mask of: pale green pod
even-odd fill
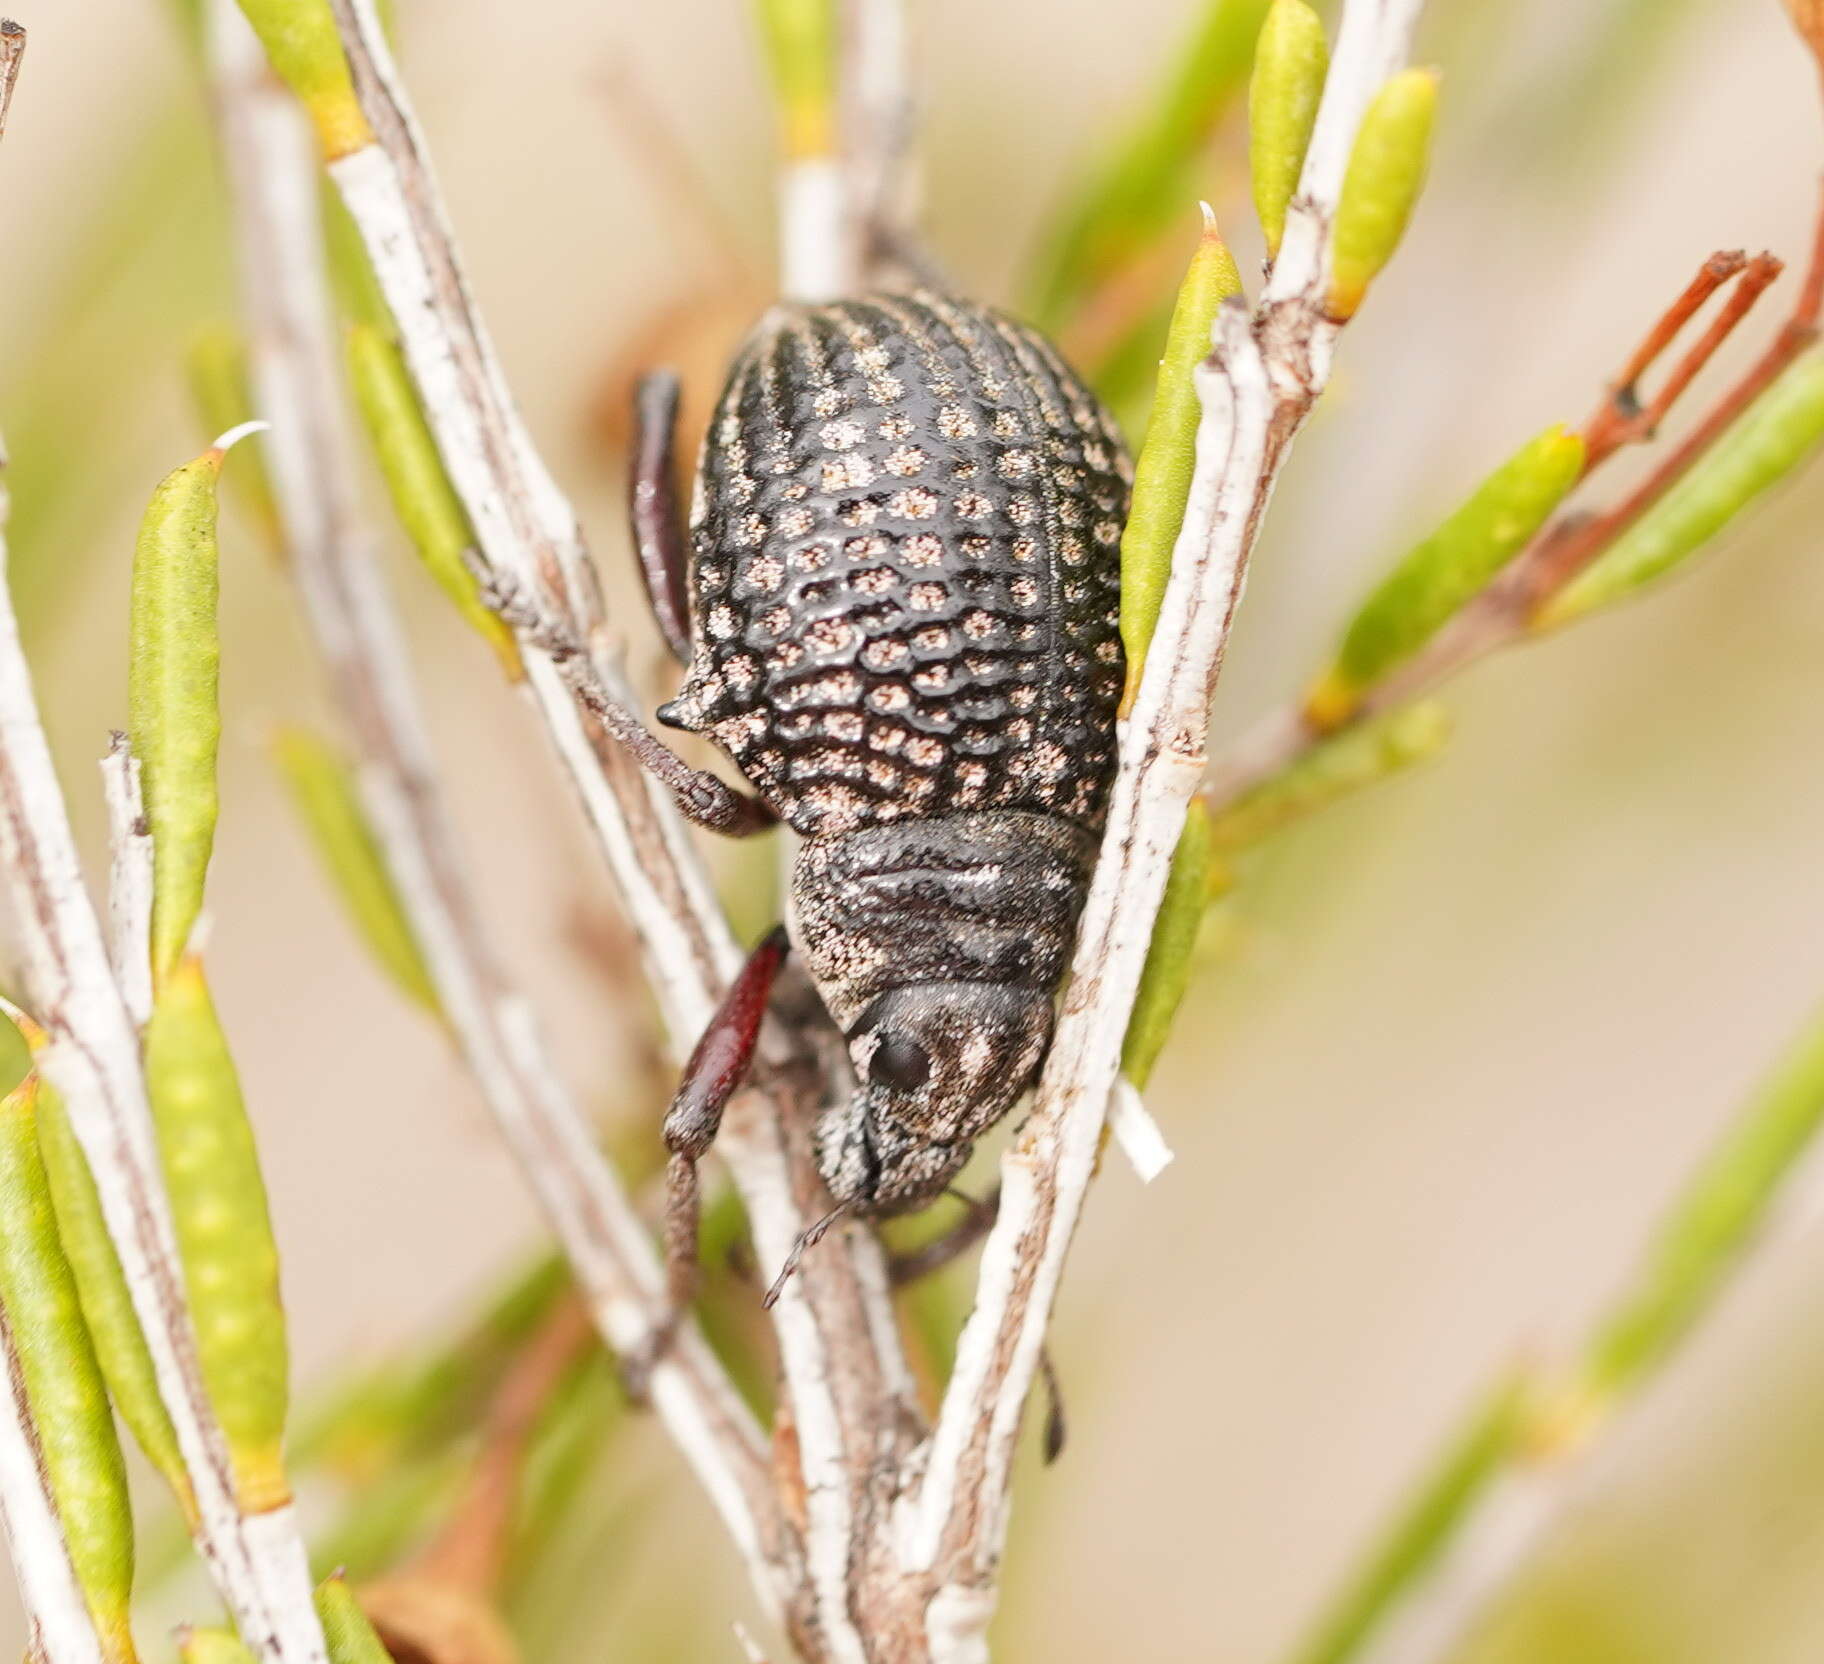
[[[1370,105],[1355,139],[1338,202],[1332,242],[1332,274],[1327,309],[1333,320],[1344,321],[1355,313],[1371,283],[1394,254],[1407,226],[1426,176],[1439,81],[1435,70],[1410,69],[1397,74],[1380,89]]]
[[[72,1270],[95,1351],[116,1410],[141,1449],[171,1487],[188,1524],[196,1520],[194,1494],[177,1438],[161,1395],[153,1365],[113,1243],[109,1236],[95,1184],[60,1097],[48,1086],[40,1092],[37,1132],[64,1251]]]
[[[1192,974],[1197,937],[1206,911],[1212,850],[1209,813],[1200,799],[1192,799],[1174,855],[1123,1044],[1122,1072],[1136,1087],[1143,1088],[1163,1047]]]
[[[1428,700],[1351,725],[1301,753],[1288,767],[1231,803],[1212,818],[1211,844],[1218,853],[1230,853],[1254,844],[1336,802],[1435,756],[1445,746],[1452,728],[1447,710]]]
[[[132,746],[140,762],[147,815],[154,841],[154,891],[150,954],[155,984],[171,971],[184,951],[201,907],[218,814],[216,763],[220,735],[218,602],[217,489],[224,452],[219,444],[169,475],[157,488],[139,529],[132,574],[128,700]]]
[[[1470,497],[1428,536],[1413,547],[1371,593],[1347,628],[1336,661],[1307,697],[1307,716],[1320,728],[1336,727],[1351,716],[1361,695],[1416,652],[1527,545],[1582,475],[1586,451],[1581,437],[1556,424],[1522,446],[1479,484]]]
[[[74,1278],[63,1252],[36,1131],[38,1084],[34,1075],[0,1102],[0,1310],[43,1461],[46,1485],[62,1527],[72,1569],[92,1619],[103,1657],[111,1664],[132,1664],[136,1657],[129,1620],[134,1563],[134,1535],[123,1462],[105,1386],[85,1321]]]
[[[781,126],[783,152],[788,159],[801,160],[833,154],[837,140],[839,21],[835,0],[757,0],[757,18],[773,82]]]
[[[1675,484],[1583,572],[1543,605],[1534,621],[1539,628],[1556,626],[1627,596],[1679,566],[1701,548],[1738,514],[1806,459],[1824,438],[1824,353],[1814,352],[1791,365]]]
[[[1222,302],[1242,292],[1239,272],[1207,209],[1203,234],[1178,294],[1159,367],[1154,401],[1136,465],[1130,510],[1122,538],[1120,628],[1128,671],[1122,713],[1131,705],[1162,604],[1193,475],[1201,407],[1194,381],[1194,369],[1211,352],[1211,330]]]
[[[316,1604],[331,1664],[392,1664],[389,1654],[345,1581],[338,1576],[323,1581],[316,1591]]]
[[[244,335],[231,324],[216,324],[200,330],[192,339],[186,361],[191,399],[207,433],[224,433],[254,418],[255,408],[249,359]],[[263,538],[276,550],[283,545],[275,494],[262,456],[256,449],[237,464],[235,483],[242,509],[254,520]]]
[[[398,348],[383,332],[358,323],[349,329],[349,360],[357,401],[395,510],[427,570],[467,620],[490,643],[510,678],[517,680],[524,672],[511,631],[485,602],[465,557],[476,541],[468,517],[449,480]]]
[[[432,1013],[441,1016],[438,998],[417,940],[356,791],[351,769],[329,744],[303,728],[291,727],[275,733],[272,752],[323,865],[364,944],[400,989]]]
[[[1290,202],[1296,190],[1320,104],[1330,59],[1322,20],[1304,0],[1273,0],[1258,40],[1249,91],[1249,154],[1253,198],[1270,260],[1278,254]]]
[[[272,1510],[290,1500],[282,1452],[288,1397],[288,1348],[278,1278],[278,1257],[255,1146],[237,1075],[198,960],[187,955],[159,990],[145,1034],[147,1084],[177,1236],[205,1388],[229,1449],[239,1505],[248,1514]]]
[[[179,1632],[179,1657],[182,1664],[256,1664],[254,1655],[239,1638],[229,1631],[218,1629],[191,1630]]]
[[[324,158],[332,161],[373,143],[373,134],[359,106],[328,0],[240,0],[241,9],[263,43],[274,70],[304,105],[315,128]]]

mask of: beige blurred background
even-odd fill
[[[997,1656],[1023,1660],[1267,1660],[1291,1640],[1467,1396],[1516,1352],[1564,1346],[1629,1265],[1651,1218],[1823,993],[1824,466],[1808,477],[1730,533],[1702,570],[1631,609],[1485,667],[1451,691],[1460,733],[1440,763],[1281,842],[1254,875],[1226,953],[1207,967],[1150,1096],[1180,1159],[1150,1190],[1111,1166],[1078,1240],[1056,1340],[1075,1425],[1064,1463],[1022,1482]],[[1223,734],[1298,686],[1367,576],[1521,437],[1552,418],[1580,419],[1628,341],[1715,245],[1803,252],[1823,149],[1815,78],[1772,0],[1437,0],[1423,52],[1447,71],[1439,163],[1409,243],[1348,339],[1337,386],[1282,483],[1218,701]],[[215,973],[271,1175],[303,1388],[459,1311],[539,1226],[468,1085],[351,943],[276,792],[262,746],[269,722],[320,708],[286,589],[244,539],[226,550],[226,808],[212,888]],[[123,713],[124,599],[132,526],[153,480],[196,447],[179,365],[189,329],[225,304],[224,281],[182,245],[210,238],[205,150],[173,115],[195,95],[155,0],[15,1],[34,38],[0,165],[0,402],[22,500],[37,469],[80,471],[38,536],[33,646],[59,757],[92,847],[99,820],[93,759]],[[710,178],[716,212],[759,273],[770,252],[770,128],[743,4],[402,3],[403,50],[484,307],[525,404],[625,595],[613,475],[588,415],[607,370],[661,303],[730,278],[725,257],[633,152],[607,109],[611,68],[634,77]],[[1622,1439],[1532,1600],[1477,1652],[1484,1664],[1811,1664],[1824,1655],[1824,1232],[1750,1279]],[[1145,87],[1194,9],[1188,0],[923,0],[918,13],[932,239],[970,290],[1000,298],[1061,183]],[[571,926],[606,897],[545,751],[466,639],[400,563],[419,661],[492,907],[546,1003],[569,1069],[609,1109],[628,1071]],[[670,1634],[672,1659],[735,1659],[729,1621],[753,1607],[708,1510],[654,1428],[627,1441],[626,1507],[590,1552],[619,1572],[589,1658],[617,1658],[616,1634]],[[1244,220],[1234,146],[1211,157],[1206,189],[1232,223]],[[56,400],[25,399],[53,360],[72,366]],[[20,1647],[9,1587],[0,1596],[0,1654]],[[124,193],[151,229],[118,234]],[[636,620],[635,661],[658,661]]]

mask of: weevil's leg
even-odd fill
[[[1048,1466],[1056,1461],[1064,1449],[1067,1435],[1067,1425],[1059,1379],[1050,1350],[1047,1346],[1041,1350],[1039,1361],[1041,1374],[1047,1393],[1047,1414],[1043,1432],[1042,1449],[1044,1464]]]
[[[711,1147],[727,1103],[749,1070],[773,984],[790,950],[786,928],[780,924],[762,938],[733,982],[693,1051],[664,1120],[663,1136],[669,1152],[663,1232],[667,1289],[667,1311],[641,1355],[625,1361],[622,1375],[632,1397],[643,1398],[646,1378],[673,1339],[696,1294],[699,1278],[698,1243],[701,1203],[698,1163]]]
[[[483,601],[512,629],[523,644],[546,655],[565,678],[577,700],[595,717],[609,736],[671,791],[680,809],[699,824],[728,836],[744,836],[771,828],[778,816],[763,800],[733,788],[712,773],[692,767],[650,732],[636,711],[606,685],[584,645],[562,625],[528,601],[514,583],[499,573],[481,573]]]
[[[688,666],[691,656],[686,568],[687,543],[678,497],[675,451],[675,434],[680,392],[679,378],[673,371],[661,370],[645,375],[636,383],[629,488],[630,523],[648,601],[661,634],[680,665]]]
[[[965,1203],[969,1211],[948,1231],[919,1247],[893,1257],[888,1266],[890,1282],[897,1287],[909,1285],[946,1267],[984,1238],[997,1220],[1000,1201],[999,1185],[979,1202],[956,1190],[949,1192]]]

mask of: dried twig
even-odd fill
[[[110,867],[108,902],[112,960],[122,995],[135,1026],[143,1029],[152,1009],[150,942],[153,889],[153,849],[141,788],[141,766],[125,733],[116,731],[101,765],[109,821]]]

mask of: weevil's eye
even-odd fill
[[[923,1046],[916,1040],[902,1032],[890,1031],[881,1037],[869,1061],[869,1077],[873,1084],[901,1092],[914,1092],[925,1084],[931,1073],[931,1061]]]

